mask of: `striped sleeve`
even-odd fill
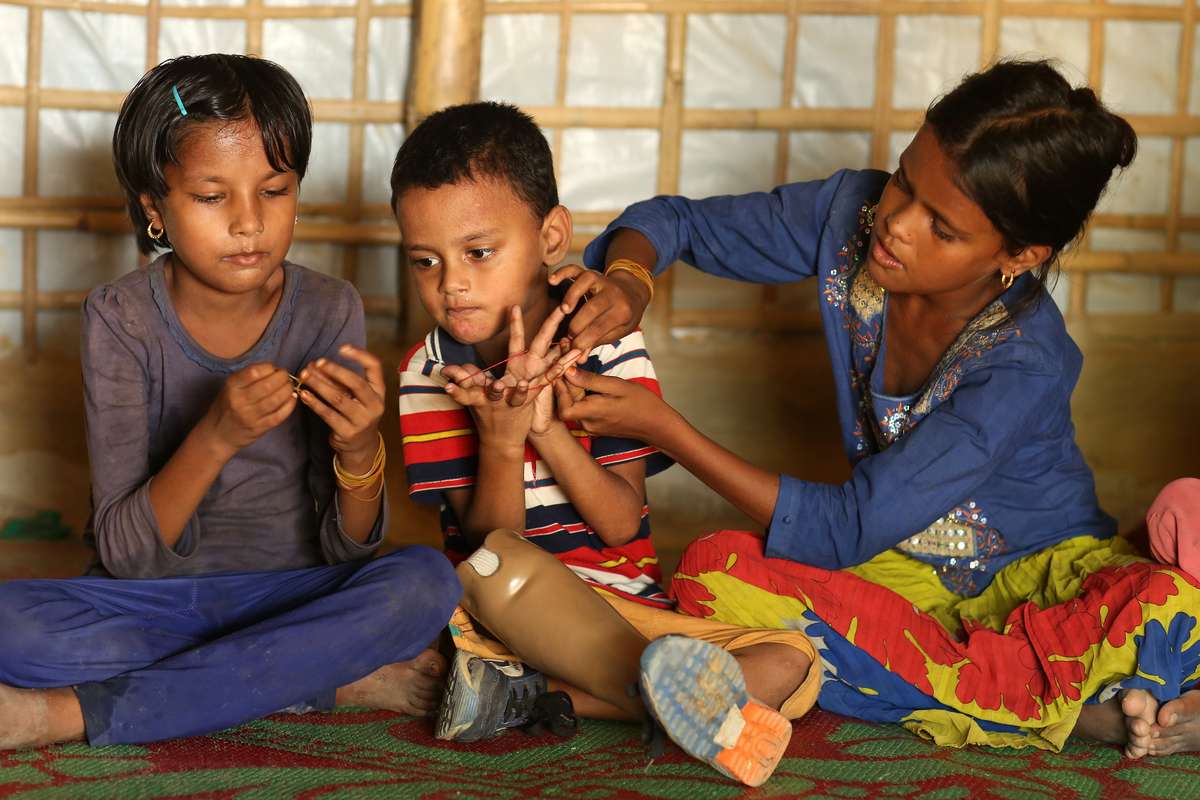
[[[402,438],[402,448],[410,496],[416,501],[431,504],[443,503],[445,490],[473,486],[477,470],[478,437],[470,413],[449,397],[443,388],[447,382],[441,372],[441,365],[432,358],[433,346],[431,335],[409,352],[399,370],[399,421]]]
[[[588,359],[581,367],[597,374],[624,379],[642,385],[661,397],[661,392],[654,368],[649,356],[642,331],[638,330],[611,344],[603,345],[593,349]],[[623,438],[598,436],[592,438],[590,452],[596,461],[605,467],[645,458],[646,477],[662,471],[674,463],[656,449],[638,441]]]

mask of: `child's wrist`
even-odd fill
[[[543,441],[566,430],[565,424],[560,419],[556,418],[549,423],[547,428],[543,431],[538,432],[531,428],[529,438],[536,441]]]
[[[620,259],[612,263],[618,265],[618,269],[607,268],[604,274],[606,279],[621,286],[623,291],[641,300],[644,306],[648,306],[653,297],[653,286],[652,277],[646,278],[650,273],[644,267],[642,272],[635,272],[624,267],[626,263],[634,264],[624,259]]]
[[[192,431],[188,438],[197,444],[212,458],[223,465],[234,457],[240,448],[221,435],[217,425],[211,414],[206,414]]]
[[[364,473],[371,467],[381,446],[381,440],[377,433],[364,445],[360,447],[349,448],[344,450],[334,450],[341,466],[351,473]]]

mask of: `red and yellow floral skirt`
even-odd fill
[[[1105,701],[1124,688],[1145,688],[1163,702],[1200,683],[1200,582],[1178,569],[1139,558],[1124,540],[1077,537],[1006,566],[980,596],[960,597],[944,587],[929,565],[891,550],[858,567],[833,572],[763,555],[763,539],[747,532],[723,531],[696,540],[685,553],[671,586],[682,612],[730,624],[803,630],[816,647],[823,665],[819,704],[827,710],[873,721],[897,723],[941,745],[1034,746],[1059,750],[1073,729],[1084,704]]]

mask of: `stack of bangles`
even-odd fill
[[[383,475],[383,471],[386,464],[386,452],[383,437],[379,432],[379,445],[371,466],[367,472],[361,475],[355,475],[348,472],[342,467],[336,453],[333,458],[333,467],[337,482],[340,487],[350,492],[367,487],[378,480],[378,486],[374,494],[369,497],[361,497],[355,494],[355,498],[363,502],[372,502],[378,499],[381,495],[386,482]]]
[[[644,266],[629,259],[616,259],[607,266],[604,272],[604,276],[609,276],[618,271],[627,271],[646,286],[649,292],[649,300],[653,301],[654,289],[654,283],[652,273]]]

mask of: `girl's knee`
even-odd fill
[[[37,615],[29,607],[28,599],[18,581],[0,585],[0,683],[21,683],[21,676],[27,666],[35,660],[38,654],[48,646],[46,627]]]
[[[444,554],[430,547],[422,545],[414,545],[390,554],[368,564],[364,569],[371,569],[378,574],[376,578],[389,588],[380,594],[387,597],[379,599],[387,605],[393,605],[396,613],[412,613],[414,605],[427,606],[433,609],[446,609],[446,619],[461,597],[462,587],[454,568]]]

